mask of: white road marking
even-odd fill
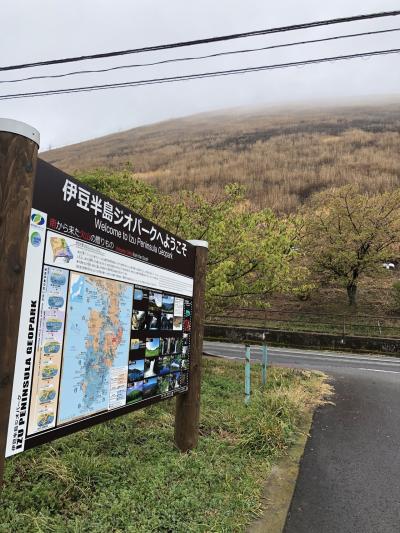
[[[374,369],[359,367],[355,367],[349,366],[348,369],[359,370],[374,372],[388,373],[395,374],[400,374],[400,371],[396,371],[379,369]],[[246,357],[230,356],[224,355],[220,355],[216,357],[218,357],[227,358],[225,359],[234,360],[244,360],[245,358]],[[279,362],[274,362],[274,365],[278,365],[279,367]],[[251,362],[260,362],[261,364],[261,361],[254,361],[254,360]],[[332,367],[333,369],[336,367]]]
[[[289,353],[279,354],[280,357],[285,357],[305,359],[317,361],[317,360],[322,361],[326,358],[332,361],[336,361],[352,363],[357,362],[372,362],[376,365],[391,366],[400,366],[400,362],[396,361],[384,360],[385,361],[365,358],[349,357],[331,356],[333,355],[325,356],[326,355],[321,356],[317,356],[297,355]]]
[[[357,368],[357,370],[371,371],[374,372],[390,373],[395,374],[400,374],[400,371],[394,371],[378,369],[361,368]]]
[[[243,360],[246,358],[242,357],[232,356],[223,355],[219,355],[216,357],[227,358],[225,359],[236,360]],[[212,353],[211,355],[213,355]]]

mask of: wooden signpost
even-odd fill
[[[189,391],[185,394],[181,395],[177,398],[175,421],[175,442],[178,448],[184,452],[189,451],[197,446],[199,431],[200,405],[201,379],[201,362],[203,350],[204,323],[205,307],[204,299],[205,291],[208,250],[208,243],[205,241],[189,241],[196,247],[194,287],[192,331],[190,363]]]
[[[13,381],[15,357],[17,344],[24,277],[30,216],[39,141],[39,133],[27,124],[7,119],[0,119],[0,347],[0,489],[2,484],[6,441],[9,418],[9,409]]]
[[[37,158],[39,134],[34,128],[19,122],[0,119],[0,476],[0,490],[3,477],[4,458],[57,438],[176,395],[175,442],[178,449],[185,453],[197,446],[199,427],[201,373],[204,321],[204,299],[208,244],[204,241],[185,241]]]

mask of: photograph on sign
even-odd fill
[[[25,281],[9,423],[6,456],[13,455],[36,445],[188,390],[194,266],[193,246],[44,162],[39,162],[35,186],[28,244]]]

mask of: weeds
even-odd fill
[[[243,400],[243,368],[241,364],[205,358],[202,403],[201,436],[197,450],[189,454],[180,454],[173,445],[173,402],[166,402],[89,429],[32,450],[7,461],[5,483],[2,498],[1,533],[16,531],[30,533],[91,532],[241,532],[254,517],[260,514],[262,486],[271,464],[286,451],[297,435],[305,412],[320,402],[324,392],[322,374],[286,369],[270,368],[266,391],[261,390],[259,364],[252,368],[254,391],[250,405],[245,407]]]

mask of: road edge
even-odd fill
[[[287,516],[293,496],[299,472],[301,460],[303,456],[307,440],[309,436],[314,416],[317,406],[305,414],[305,419],[301,427],[295,444],[288,450],[288,454],[280,459],[272,468],[268,476],[265,481],[262,496],[264,507],[262,516],[250,525],[247,529],[247,533],[282,533],[286,522]]]
[[[263,513],[261,517],[251,523],[246,529],[246,533],[282,533],[284,529],[298,478],[302,458],[304,454],[307,441],[310,435],[315,413],[322,403],[318,403],[305,412],[303,421],[299,429],[295,443],[289,448],[287,454],[278,460],[272,467],[265,480],[261,498],[263,502]],[[226,358],[222,356],[203,351],[203,356],[218,358]],[[323,395],[326,399],[332,392],[327,395]]]

